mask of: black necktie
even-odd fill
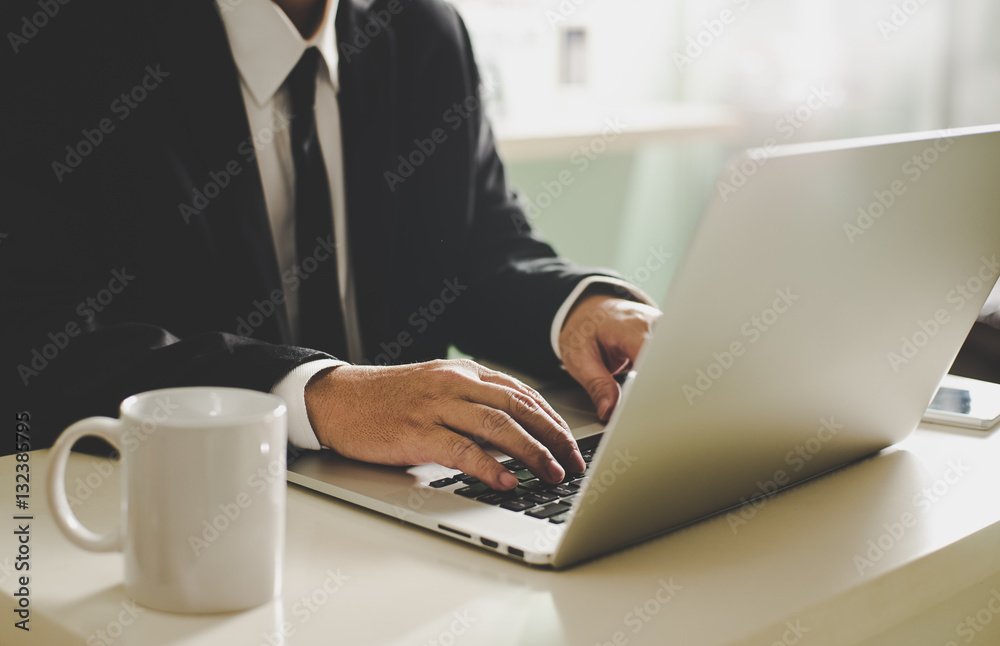
[[[288,78],[292,114],[291,125],[291,142],[295,176],[295,210],[296,250],[301,282],[299,289],[299,344],[306,347],[323,350],[339,357],[346,356],[346,342],[337,275],[337,258],[327,251],[334,241],[332,209],[328,178],[318,139],[315,115],[316,77],[320,54],[317,48],[311,47],[305,51]]]

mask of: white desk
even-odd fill
[[[561,572],[533,569],[295,487],[290,486],[283,598],[255,610],[228,615],[178,616],[142,609],[134,618],[125,609],[121,555],[85,553],[64,539],[46,512],[44,478],[49,452],[32,453],[31,633],[13,628],[12,596],[17,585],[14,572],[0,569],[0,644],[231,645],[286,644],[431,644],[512,645],[677,644],[695,646],[730,644],[876,645],[967,644],[966,616],[994,619],[989,604],[993,589],[1000,591],[1000,442],[996,434],[922,428],[899,447],[769,499],[735,535],[724,515],[620,553]],[[0,457],[0,499],[4,510],[0,540],[0,565],[14,562],[14,457]],[[96,530],[116,521],[119,496],[117,468],[76,512]],[[909,511],[917,521],[861,576],[853,558]],[[67,482],[96,473],[97,458],[74,455]],[[996,617],[972,643],[1000,644],[1000,617]],[[665,606],[655,600],[660,580],[682,586]],[[923,510],[913,499],[936,482],[940,499]],[[949,464],[957,461],[971,470],[947,485]],[[639,605],[656,612],[643,618],[631,612]],[[351,577],[338,585],[327,572]],[[787,625],[809,630],[800,639]],[[312,596],[317,604],[310,610],[301,599]],[[269,638],[284,628],[288,639]]]
[[[709,104],[656,104],[627,107],[622,109],[596,109],[586,112],[563,113],[540,106],[531,112],[530,118],[501,117],[494,120],[493,127],[496,135],[498,151],[505,163],[566,158],[586,147],[592,154],[603,154],[604,146],[617,153],[630,152],[643,145],[655,142],[673,142],[699,138],[720,140],[733,139],[741,133],[744,125],[742,115],[731,107]]]

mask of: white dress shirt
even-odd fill
[[[234,6],[223,0],[216,0],[241,79],[241,86],[281,276],[289,275],[296,263],[294,170],[289,129],[289,95],[284,83],[305,50],[313,45],[318,48],[325,63],[317,71],[316,107],[318,136],[331,190],[339,285],[350,362],[362,362],[363,353],[347,238],[340,115],[338,103],[338,56],[334,23],[339,0],[330,0],[321,26],[314,38],[306,42],[281,9],[269,0],[245,0]],[[271,391],[287,402],[289,441],[300,448],[317,449],[321,446],[308,420],[304,398],[305,385],[319,370],[345,364],[345,361],[319,360],[302,364],[283,377]],[[598,282],[621,285],[643,302],[649,301],[639,290],[621,281],[604,277],[585,279],[578,285],[558,310],[551,328],[552,347],[557,357],[559,332],[572,305],[588,286]],[[294,341],[298,338],[298,295],[295,290],[285,288],[285,302]]]

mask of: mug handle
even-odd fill
[[[97,534],[83,526],[72,511],[65,492],[65,471],[71,448],[81,437],[88,436],[100,437],[110,443],[121,453],[121,435],[123,424],[122,420],[105,417],[92,417],[78,421],[67,428],[60,436],[50,451],[51,457],[48,474],[48,501],[57,525],[70,541],[84,549],[97,552],[122,551],[123,539],[121,525],[104,534]]]

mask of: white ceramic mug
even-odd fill
[[[64,431],[52,448],[48,484],[48,500],[58,526],[74,544],[94,552],[123,551],[125,559],[125,585],[127,593],[143,606],[173,612],[200,613],[238,610],[266,603],[280,592],[285,525],[287,416],[285,403],[275,395],[249,390],[215,387],[191,387],[156,390],[128,397],[120,406],[120,419],[93,417],[76,422]],[[70,509],[65,490],[65,469],[71,447],[81,436],[101,436],[121,453],[122,518],[117,529],[101,536],[83,527]]]

